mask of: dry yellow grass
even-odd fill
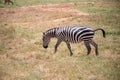
[[[104,18],[101,18],[101,15],[97,14],[90,13],[78,11],[79,10],[69,7],[65,8],[67,7],[58,4],[56,9],[56,5],[47,5],[43,7],[39,6],[33,6],[23,7],[11,9],[0,9],[0,14],[2,14],[0,17],[0,80],[119,80],[119,75],[120,75],[119,71],[120,67],[119,61],[120,61],[119,47],[120,47],[118,43],[120,43],[119,33],[111,34],[113,33],[108,33],[109,32],[118,30],[118,27],[112,28],[112,26],[108,26],[109,23],[105,24],[99,24],[103,22],[101,20],[108,19]],[[108,34],[106,40],[102,37],[101,33],[98,32],[95,36],[95,41],[99,44],[99,48],[100,56],[96,57],[94,52],[94,48],[92,48],[92,53],[88,56],[86,56],[86,49],[83,44],[83,43],[76,44],[72,44],[73,56],[71,57],[69,56],[69,52],[65,44],[66,43],[62,43],[58,49],[58,53],[54,54],[54,46],[56,42],[56,39],[52,39],[47,50],[42,47],[42,32],[46,31],[48,29],[59,26],[64,26],[67,25],[89,25],[93,27],[91,28],[96,28],[101,27],[109,31],[106,33]],[[118,24],[116,21],[114,22]],[[100,23],[98,22],[101,21]]]

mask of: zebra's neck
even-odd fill
[[[51,29],[46,32],[49,37],[56,37],[56,28],[52,28],[54,29]]]

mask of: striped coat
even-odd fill
[[[58,47],[63,40],[67,45],[68,48],[70,52],[71,57],[73,54],[71,50],[70,42],[71,43],[77,43],[83,41],[84,41],[84,43],[88,51],[87,54],[90,54],[91,48],[90,44],[94,46],[95,47],[96,55],[98,55],[98,48],[97,44],[93,41],[93,36],[94,38],[95,31],[100,30],[102,31],[103,35],[104,38],[105,36],[105,31],[102,29],[101,28],[94,30],[88,27],[71,26],[68,26],[64,27],[59,27],[50,29],[43,33],[43,47],[46,48],[47,48],[50,41],[50,38],[55,37],[58,39],[58,40],[55,46],[55,52],[56,52]]]

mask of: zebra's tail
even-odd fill
[[[100,30],[102,31],[104,39],[106,35],[104,30],[100,28],[97,29],[95,29],[94,32]]]

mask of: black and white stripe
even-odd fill
[[[97,44],[93,41],[93,36],[94,38],[95,31],[100,30],[102,31],[103,35],[104,38],[105,36],[105,31],[102,29],[101,28],[94,30],[90,28],[86,27],[81,27],[73,26],[75,27],[71,26],[66,26],[68,27],[59,27],[50,29],[43,33],[43,47],[46,48],[47,48],[50,41],[50,38],[55,37],[58,39],[58,40],[55,46],[55,52],[56,52],[58,47],[63,40],[67,45],[68,48],[70,52],[71,57],[73,54],[71,50],[70,42],[71,43],[77,43],[83,41],[84,41],[84,43],[88,51],[87,54],[90,54],[91,48],[90,44],[94,46],[95,48],[96,55],[98,55],[98,48]]]

